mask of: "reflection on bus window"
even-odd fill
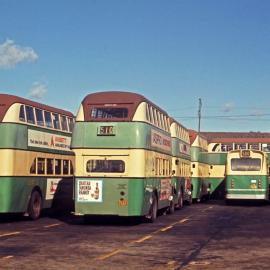
[[[67,121],[66,117],[61,115],[60,117],[61,121],[62,130],[65,131],[67,131],[68,130]]]
[[[74,122],[72,118],[68,118],[69,131],[72,132],[74,127]]]
[[[42,126],[44,126],[43,111],[39,109],[35,108],[36,117],[37,125]]]
[[[257,158],[240,158],[242,159],[237,158],[233,158],[232,160],[231,158],[231,170],[234,171],[260,171],[261,167],[261,159]]]
[[[264,144],[266,143],[262,144],[262,151],[269,152],[270,152],[270,144]]]
[[[32,174],[36,174],[36,158],[35,158],[30,168],[30,173]]]
[[[91,111],[91,118],[98,119],[119,118],[126,118],[128,115],[128,109],[126,108],[93,108]]]
[[[69,161],[67,160],[63,160],[63,174],[65,175],[69,174]]]
[[[25,122],[25,116],[24,105],[22,105],[20,106],[19,119],[20,121]]]
[[[43,158],[38,158],[38,165],[37,166],[38,170],[38,174],[45,174],[45,159]]]
[[[31,124],[35,124],[34,113],[33,108],[29,106],[25,106],[26,112],[26,114],[27,122]]]
[[[86,165],[86,171],[89,172],[104,172],[119,173],[123,173],[125,170],[125,165],[124,161],[120,160],[89,160]]]
[[[224,152],[228,152],[232,150],[233,150],[233,144],[221,144],[221,151]]]
[[[60,129],[59,115],[55,113],[52,113],[53,127],[56,129]]]
[[[72,175],[74,171],[73,169],[73,165],[71,161],[70,162],[70,174]]]
[[[235,150],[239,150],[240,149],[245,150],[246,148],[246,143],[238,143],[240,144],[235,144]]]
[[[47,174],[53,174],[53,159],[49,159],[48,157],[47,162]]]
[[[248,147],[248,149],[253,150],[260,150],[259,143],[252,143],[254,144],[249,144]]]
[[[44,112],[45,120],[46,127],[50,128],[54,127],[52,126],[52,122],[51,113],[46,111]]]
[[[55,159],[55,174],[60,175],[61,173],[61,160],[59,159]]]

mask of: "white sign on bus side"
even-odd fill
[[[67,136],[53,134],[34,130],[28,129],[28,146],[33,147],[44,148],[58,150],[66,151],[70,151],[71,138]]]

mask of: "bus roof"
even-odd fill
[[[175,123],[181,127],[188,132],[190,131],[183,125],[176,120],[172,117],[169,118],[170,122],[170,125],[174,123]]]
[[[207,137],[203,134],[201,133],[203,132],[198,133],[197,131],[190,129],[188,129],[190,140],[191,145],[195,140],[197,137],[198,136],[208,142]]]
[[[147,99],[142,95],[135,93],[131,92],[117,91],[106,91],[104,92],[98,92],[89,94],[83,99],[82,103],[84,111],[85,119],[85,121],[89,121],[91,118],[89,113],[87,113],[88,110],[90,106],[97,105],[111,107],[124,106],[128,107],[129,111],[127,119],[130,120],[132,119],[139,104],[143,102],[146,102],[151,105],[157,109],[165,115],[169,115],[165,111]]]
[[[74,117],[74,116],[71,112],[60,109],[46,105],[33,101],[16,96],[7,94],[0,94],[0,121],[1,123],[6,113],[10,107],[11,106],[16,103],[19,103],[35,107],[48,111],[57,113],[72,117]]]

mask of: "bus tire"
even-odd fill
[[[147,219],[150,223],[154,223],[157,218],[158,206],[157,199],[155,195],[152,195],[152,203],[149,210],[149,214],[147,215]]]
[[[167,210],[168,215],[169,214],[173,214],[175,210],[175,207],[173,199],[171,202],[170,200],[170,204]]]
[[[190,205],[188,206],[192,205],[193,201],[192,196],[190,196],[187,201],[187,205]]]
[[[31,194],[31,197],[29,201],[28,212],[29,218],[33,220],[35,220],[39,218],[41,213],[42,205],[42,200],[40,192],[37,190],[33,190]]]
[[[183,193],[181,189],[180,191],[178,199],[177,208],[178,210],[179,208],[179,210],[183,208],[184,201],[183,197]]]

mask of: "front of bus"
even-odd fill
[[[228,153],[227,159],[226,174],[226,201],[235,200],[268,200],[269,196],[268,178],[267,165],[267,156],[264,152],[252,150],[235,150]]]

